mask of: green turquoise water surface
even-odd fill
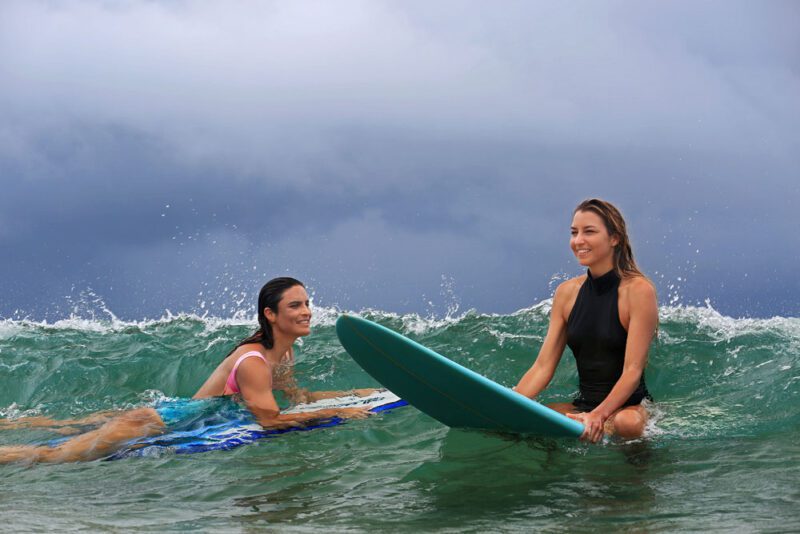
[[[645,438],[627,443],[611,440],[595,447],[568,439],[549,440],[449,429],[410,406],[329,429],[292,433],[229,451],[56,465],[1,465],[0,531],[78,530],[99,531],[248,531],[266,529],[285,531],[439,531],[443,532],[608,530],[640,532],[707,531],[800,531],[800,368],[800,318],[731,319],[708,308],[665,307],[647,371],[648,387],[656,399]],[[162,396],[191,396],[235,341],[251,333],[254,322],[179,315],[155,321],[133,322],[71,319],[52,324],[0,319],[0,417],[35,415],[76,418],[100,410],[143,406]],[[370,311],[359,314],[393,329],[508,387],[513,385],[531,364],[547,329],[549,302],[509,315],[468,314],[440,320]],[[345,389],[378,385],[341,349],[334,332],[335,310],[317,310],[314,331],[298,348],[295,373],[301,385],[314,389]],[[576,391],[577,375],[568,350],[543,401],[568,401]],[[58,436],[41,429],[0,430],[0,445],[40,443]]]

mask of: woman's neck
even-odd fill
[[[613,270],[613,265],[609,266],[590,266],[588,269],[592,277],[596,279],[601,277]]]
[[[296,339],[295,337],[288,337],[282,336],[275,332],[274,335],[274,340],[273,347],[268,352],[270,359],[277,363],[278,363],[285,353],[290,350]]]

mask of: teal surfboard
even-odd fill
[[[583,431],[583,425],[526,397],[458,364],[418,343],[376,323],[355,316],[341,315],[336,322],[336,332],[344,348],[363,369],[384,386],[416,408],[450,427],[479,429],[557,437],[579,437]]]

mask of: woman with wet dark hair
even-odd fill
[[[93,460],[107,456],[129,444],[133,440],[179,430],[195,424],[231,403],[214,402],[221,397],[237,396],[259,424],[265,427],[280,428],[303,425],[307,421],[333,417],[352,418],[368,417],[369,411],[364,408],[341,408],[317,410],[312,412],[285,414],[281,412],[273,393],[275,389],[284,389],[291,398],[307,401],[340,395],[344,392],[311,392],[297,389],[291,374],[293,359],[292,346],[297,339],[310,334],[311,311],[308,295],[302,283],[292,278],[283,277],[271,280],[260,290],[258,302],[258,330],[240,343],[223,360],[191,399],[167,399],[157,402],[155,406],[120,412],[101,413],[79,420],[59,421],[43,417],[25,418],[14,421],[0,421],[0,427],[61,427],[67,429],[73,425],[102,425],[95,429],[71,438],[55,446],[0,446],[0,463],[19,461],[36,462],[67,462]],[[375,390],[355,390],[347,393],[368,394]]]
[[[307,293],[302,283],[294,278],[283,277],[273,279],[263,286],[258,296],[259,328],[255,333],[242,341],[228,354],[195,395],[194,399],[224,395],[241,394],[248,406],[253,403],[251,411],[258,412],[263,403],[272,407],[268,409],[271,414],[276,405],[274,399],[260,398],[266,391],[281,390],[294,402],[309,402],[349,394],[368,395],[376,390],[370,389],[359,389],[346,392],[336,391],[313,392],[297,388],[292,374],[293,360],[292,346],[296,338],[310,334],[311,312]],[[283,420],[296,422],[294,416],[281,416]],[[249,395],[243,391],[248,389]]]

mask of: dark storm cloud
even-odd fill
[[[64,294],[92,286],[120,313],[138,316],[210,303],[209,293],[251,292],[267,277],[288,271],[311,280],[324,303],[425,311],[428,302],[452,298],[485,311],[510,311],[550,295],[550,276],[578,272],[566,245],[571,208],[584,197],[599,196],[618,202],[628,217],[640,263],[657,279],[663,301],[678,296],[690,304],[708,297],[723,311],[736,314],[797,313],[800,290],[790,270],[798,258],[797,226],[800,68],[795,3],[589,3],[508,2],[503,9],[479,3],[290,2],[184,3],[86,1],[82,2],[5,2],[0,9],[0,244],[4,252],[1,315],[19,309],[39,313]]]

